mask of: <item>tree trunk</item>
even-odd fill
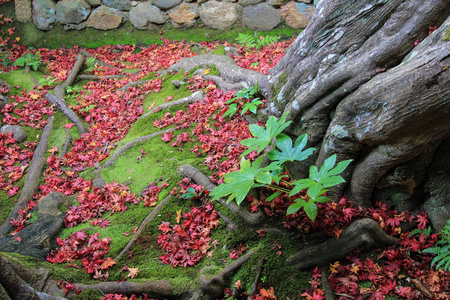
[[[304,164],[295,166],[297,175],[305,178],[310,164],[320,166],[327,157],[337,153],[338,160],[354,159],[344,176],[348,184],[342,184],[331,191],[332,197],[344,194],[360,205],[370,205],[372,201],[384,200],[401,209],[413,209],[416,203],[412,201],[420,196],[420,184],[439,144],[450,136],[450,79],[448,67],[450,63],[450,43],[444,39],[450,24],[450,0],[423,1],[419,0],[357,0],[320,1],[313,19],[292,45],[285,56],[272,71],[269,80],[272,97],[268,107],[268,114],[279,116],[288,112],[288,120],[294,121],[286,132],[296,136],[308,132],[309,145],[317,148],[315,156]],[[439,28],[429,35],[434,26]]]

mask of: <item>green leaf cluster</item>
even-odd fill
[[[431,266],[433,266],[437,269],[442,269],[445,271],[450,271],[450,218],[446,224],[440,232],[441,238],[433,247],[426,248],[420,252],[424,253],[428,253],[436,255],[431,262]]]
[[[339,174],[350,164],[351,160],[340,161],[336,166],[336,154],[326,159],[320,170],[315,166],[310,166],[309,178],[302,179],[292,182],[293,189],[285,188],[277,185],[283,178],[282,174],[284,170],[288,171],[285,166],[286,162],[302,161],[308,158],[314,152],[314,148],[305,149],[307,142],[307,134],[300,135],[293,144],[291,137],[281,132],[290,125],[290,121],[286,122],[287,113],[278,120],[272,115],[264,126],[253,124],[249,126],[250,131],[254,137],[240,142],[249,148],[241,155],[242,159],[239,171],[235,171],[224,175],[224,182],[211,192],[214,200],[228,196],[227,203],[235,199],[238,205],[243,201],[251,189],[264,186],[275,191],[266,201],[271,201],[282,193],[293,196],[306,189],[308,198],[297,198],[293,204],[288,207],[287,214],[291,214],[302,208],[310,219],[314,221],[317,215],[317,202],[328,202],[329,198],[323,195],[329,187],[345,182]],[[274,149],[267,153],[267,158],[273,161],[267,166],[261,167],[264,157],[260,156],[252,163],[242,157],[256,150],[258,154],[271,145]]]
[[[236,42],[239,44],[243,45],[248,48],[254,48],[258,49],[264,46],[270,45],[278,41],[281,37],[277,35],[271,35],[259,36],[258,32],[256,32],[253,36],[249,34],[245,34],[239,33],[238,37],[236,38]]]
[[[34,54],[30,53],[24,54],[19,58],[14,61],[13,66],[22,66],[20,67],[29,66],[31,67],[36,71],[42,63],[40,53],[39,51]]]
[[[8,67],[9,63],[10,63],[10,59],[8,59],[8,57],[10,53],[10,51],[6,52],[5,52],[1,50],[0,51],[0,59],[1,63],[4,67]]]
[[[255,94],[259,91],[258,84],[253,87],[249,87],[236,92],[235,96],[225,103],[230,104],[227,111],[221,116],[225,118],[227,116],[232,117],[238,110],[238,104],[235,100],[242,100],[246,101],[242,107],[241,116],[245,114],[247,111],[251,111],[255,115],[259,106],[259,105],[264,103],[258,98],[253,98]]]

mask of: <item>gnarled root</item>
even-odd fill
[[[218,199],[217,202],[218,202],[232,211],[242,218],[244,222],[250,225],[256,225],[261,223],[264,218],[264,214],[260,210],[255,213],[251,213],[243,207],[239,206],[234,202],[227,203],[227,201],[223,199]],[[216,186],[216,185],[211,182],[207,176],[203,174],[200,170],[190,165],[185,165],[180,168],[179,172],[183,175],[190,178],[198,184],[205,186],[207,190],[211,192]]]
[[[204,274],[200,274],[200,290],[202,291],[197,291],[196,296],[190,298],[192,299],[211,299],[211,300],[219,298],[222,294],[224,289],[226,286],[225,281],[228,276],[233,272],[240,268],[243,264],[249,260],[254,252],[254,249],[250,249],[247,253],[236,260],[224,268],[218,275],[214,276],[208,280]],[[199,271],[202,272],[203,270]]]
[[[0,227],[0,237],[7,235],[12,228],[12,224],[8,220],[17,218],[19,209],[24,209],[28,202],[28,201],[33,199],[33,194],[37,191],[39,184],[39,180],[42,174],[45,164],[45,155],[47,151],[49,138],[51,134],[53,121],[53,116],[49,116],[47,125],[44,128],[41,137],[40,141],[38,145],[33,154],[33,158],[30,162],[27,177],[25,183],[23,187],[20,195],[14,208],[4,222]]]
[[[344,229],[341,235],[338,239],[334,238],[329,239],[323,243],[306,247],[301,250],[287,259],[287,265],[293,265],[298,269],[306,269],[318,265],[323,265],[346,256],[348,254],[360,248],[368,249],[375,247],[389,246],[398,242],[398,239],[386,234],[374,220],[368,218],[364,218],[354,222]]]
[[[56,105],[71,121],[75,123],[81,135],[88,132],[88,131],[81,120],[68,106],[62,99],[56,96],[56,89],[55,91],[55,95],[48,93],[44,96],[53,104],[57,104]]]
[[[115,152],[111,157],[104,165],[104,167],[108,167],[112,166],[119,155],[130,149],[140,142],[143,142],[156,136],[165,133],[170,132],[175,130],[177,128],[173,127],[175,128],[170,128],[165,130],[154,133],[144,136],[142,136],[124,145]]]
[[[173,299],[177,297],[170,282],[166,280],[161,281],[133,282],[126,281],[122,282],[104,282],[92,285],[78,284],[75,285],[75,288],[83,291],[86,290],[98,290],[105,294],[122,294],[126,295],[139,294],[145,294],[152,298]]]

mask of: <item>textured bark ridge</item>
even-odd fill
[[[299,175],[306,175],[309,163],[320,166],[327,157],[337,153],[339,160],[355,159],[344,176],[348,184],[339,186],[331,192],[341,196],[345,191],[351,199],[359,204],[370,205],[374,199],[388,201],[401,209],[411,209],[426,169],[432,160],[434,149],[444,140],[450,136],[450,79],[448,67],[450,60],[449,42],[442,39],[450,22],[448,1],[369,1],[339,1],[321,1],[312,21],[293,44],[281,62],[273,69],[269,80],[272,90],[272,97],[268,113],[279,116],[288,112],[288,120],[294,121],[288,130],[290,134],[297,135],[307,132],[310,145],[317,148],[316,156],[305,164],[296,166]],[[440,27],[427,37],[431,26]],[[415,41],[422,41],[416,47]]]

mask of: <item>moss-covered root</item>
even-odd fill
[[[203,91],[197,91],[195,92],[189,96],[173,101],[156,106],[151,110],[145,114],[139,117],[139,119],[143,119],[147,117],[152,113],[167,109],[168,108],[175,105],[189,104],[193,103],[197,101],[200,101],[204,99],[205,95]]]
[[[106,79],[120,79],[125,77],[128,75],[107,75],[103,76],[91,75],[87,75],[83,74],[79,76],[80,81],[81,80],[96,81],[98,81]]]
[[[65,154],[69,148],[69,147],[71,143],[72,137],[68,128],[65,128],[66,137],[65,142],[63,146],[63,148],[61,152],[60,157],[64,157]]]
[[[28,201],[33,199],[33,194],[37,191],[39,184],[39,180],[43,172],[44,167],[46,162],[45,157],[48,147],[48,143],[52,130],[53,116],[49,116],[47,125],[44,128],[41,137],[40,141],[33,154],[33,158],[30,162],[27,177],[25,183],[23,187],[20,195],[15,206],[9,215],[4,222],[0,227],[0,237],[6,236],[12,228],[12,224],[8,220],[17,218],[19,209],[23,209],[27,206]]]
[[[141,224],[139,228],[124,248],[118,255],[115,259],[115,261],[118,261],[122,256],[122,255],[126,253],[137,239],[142,230],[146,227],[146,225],[154,219],[157,215],[161,208],[163,208],[166,203],[167,205],[167,203],[171,197],[171,195],[169,195],[154,208]]]
[[[322,265],[338,260],[350,253],[358,249],[368,250],[373,247],[381,247],[393,245],[398,242],[398,239],[386,234],[374,220],[368,218],[364,218],[354,222],[344,229],[339,239],[331,238],[322,243],[303,248],[298,252],[287,259],[287,265],[293,265],[300,270]]]
[[[75,123],[81,135],[88,132],[87,128],[84,125],[80,118],[74,113],[72,109],[70,109],[66,103],[60,98],[59,97],[48,92],[45,96],[51,103],[56,105],[71,121]],[[56,88],[55,90],[55,95],[56,93]]]
[[[239,67],[234,60],[227,56],[223,55],[215,55],[208,54],[204,55],[200,55],[181,59],[175,64],[160,72],[160,75],[163,76],[171,72],[178,72],[181,70],[189,71],[197,67],[201,67],[206,68],[214,65],[219,70],[221,78],[225,81],[230,84],[245,83],[249,86],[254,86],[258,84],[264,96],[269,99],[271,91],[267,78],[267,76],[259,72]]]
[[[144,136],[138,138],[124,145],[115,152],[111,157],[104,165],[104,167],[109,167],[113,165],[118,156],[130,149],[134,147],[137,144],[143,142],[161,134],[170,132],[175,130],[177,128],[173,127],[175,128],[170,128],[165,130],[154,133]]]
[[[5,289],[11,300],[18,300],[27,299],[34,300],[47,299],[51,299],[48,295],[36,292],[35,290],[19,277],[11,266],[8,260],[0,256],[0,283]]]
[[[208,280],[204,274],[200,275],[200,291],[198,291],[192,296],[190,300],[199,299],[217,299],[221,297],[226,286],[225,280],[234,272],[240,268],[243,264],[249,260],[254,252],[254,249],[250,249],[247,253],[236,260],[224,268],[218,275],[214,276]],[[199,271],[202,273],[203,270]]]
[[[239,206],[234,202],[228,202],[224,199],[218,199],[217,202],[226,207],[235,213],[242,218],[244,222],[252,226],[257,225],[262,223],[264,219],[264,214],[260,210],[255,213],[251,213],[243,207]],[[190,178],[198,184],[205,186],[208,191],[212,191],[216,187],[209,179],[209,178],[196,168],[190,165],[183,165],[179,170],[180,175]]]
[[[121,294],[125,295],[140,294],[145,294],[151,298],[173,299],[180,298],[175,293],[172,286],[168,280],[164,280],[160,281],[134,282],[127,281],[121,282],[104,282],[92,285],[79,284],[75,284],[75,288],[83,291],[90,290],[96,290],[101,292],[104,294]],[[67,296],[72,298],[73,294],[72,293]]]

